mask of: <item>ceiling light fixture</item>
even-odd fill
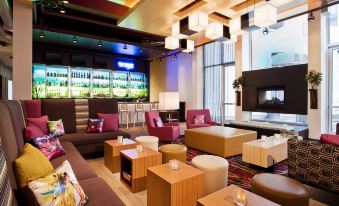
[[[160,58],[159,61],[159,63],[162,63],[162,58]]]
[[[185,52],[190,52],[194,51],[194,42],[193,40],[181,39],[180,42],[180,48],[185,49],[181,51]]]
[[[154,49],[153,51],[153,55],[156,55],[156,50]]]
[[[139,48],[139,53],[142,53],[143,52],[142,48]]]
[[[267,27],[269,26],[277,23],[277,8],[270,4],[269,4],[267,0],[266,0],[267,4],[263,6],[254,10],[254,25],[258,26],[259,27]]]
[[[311,12],[310,14],[309,12],[308,18],[308,22],[313,22],[315,19],[315,15],[314,17],[313,12]]]
[[[187,35],[181,32],[181,28],[180,21],[176,22],[172,25],[172,36],[180,39],[187,37]]]
[[[243,31],[241,29],[241,17],[237,17],[235,18],[230,20],[229,26],[229,30],[231,34],[236,35],[241,35]]]
[[[102,42],[103,41],[99,40],[98,45],[98,47],[102,47]]]
[[[188,29],[194,31],[199,32],[207,28],[208,24],[208,14],[205,13],[200,11],[199,11],[192,13],[188,18]]]
[[[67,4],[70,2],[67,0],[63,0],[62,3]]]
[[[41,31],[39,36],[41,37],[39,38],[44,38],[45,36],[44,31]]]
[[[177,55],[175,53],[174,55],[174,59],[177,59]]]
[[[65,6],[64,8],[64,3],[62,3],[60,7],[60,8],[59,12],[63,14],[66,13]]]
[[[72,41],[74,42],[72,43],[77,43],[77,40],[76,36],[74,36]]]
[[[127,46],[128,45],[124,44],[123,49],[126,50],[127,50]]]
[[[223,25],[221,23],[215,22],[211,22],[213,23],[210,23],[205,31],[205,37],[210,39],[214,40],[223,36]]]
[[[264,27],[266,28],[263,28],[263,33],[264,35],[268,35],[269,31],[268,27]]]
[[[168,49],[174,50],[175,49],[179,48],[179,39],[175,37],[169,36],[170,37],[166,37],[165,40],[165,48]]]

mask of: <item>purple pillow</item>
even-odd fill
[[[89,119],[88,122],[87,133],[101,133],[103,130],[103,126],[104,120],[102,119]]]
[[[48,135],[49,134],[49,130],[47,122],[49,121],[49,119],[47,115],[46,115],[44,116],[43,116],[39,118],[27,118],[27,123],[29,123],[33,124],[39,128],[43,133],[44,135]]]
[[[33,141],[36,147],[50,160],[54,158],[65,154],[65,153],[57,137],[50,135],[45,135],[45,136],[33,138]]]
[[[158,117],[154,119],[155,123],[157,127],[164,127],[163,121],[162,121],[161,117]]]
[[[28,123],[26,128],[25,129],[25,141],[27,142],[31,142],[33,138],[38,137],[44,136],[45,135],[41,130],[40,128],[31,123]]]
[[[98,113],[98,119],[103,119],[103,131],[118,131],[119,129],[119,118],[118,113],[110,114],[108,114]]]

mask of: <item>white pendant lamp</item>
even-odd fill
[[[180,39],[187,37],[187,35],[180,33],[180,21],[178,21],[172,25],[172,36]]]
[[[231,34],[231,39],[230,37],[231,41],[236,42],[237,42],[238,35],[237,37],[237,35]]]
[[[223,37],[223,25],[221,23],[215,22],[211,22],[213,23],[210,23],[205,31],[205,37],[211,39],[215,40],[216,39]]]
[[[268,3],[267,4],[261,7],[254,10],[254,25],[261,27],[267,27],[269,26],[277,23],[277,8]]]
[[[194,41],[192,40],[182,39],[181,42],[181,48],[183,48],[185,49],[181,51],[186,52],[188,52],[186,53],[193,52],[194,50]]]
[[[242,34],[241,25],[241,17],[236,17],[238,18],[231,19],[229,25],[230,33],[234,35],[238,35]]]
[[[165,48],[168,49],[169,49],[173,50],[179,48],[179,39],[175,37],[171,36],[167,37],[165,39]]]
[[[208,16],[207,14],[200,11],[196,11],[198,12],[195,12],[190,15],[189,16],[188,28],[191,30],[198,32],[199,32],[207,28],[208,24]]]

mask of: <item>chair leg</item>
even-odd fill
[[[145,123],[145,112],[143,112],[142,115],[143,118],[142,123],[143,129],[145,126],[144,127]]]

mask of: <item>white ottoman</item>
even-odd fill
[[[156,151],[158,151],[158,144],[159,138],[154,136],[138,136],[140,137],[136,137],[135,140],[138,144],[143,145],[145,147],[147,147]]]
[[[227,160],[223,158],[217,156],[209,155],[199,155],[201,156],[197,156],[192,159],[192,166],[193,166],[205,172],[205,195],[208,195],[227,186],[228,176],[228,170],[229,164]]]

